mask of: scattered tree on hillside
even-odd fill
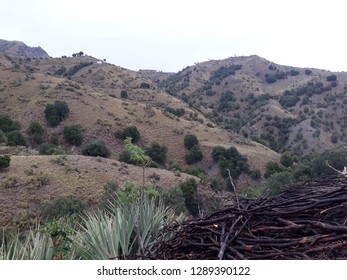
[[[46,105],[46,107],[44,111],[45,117],[48,122],[50,126],[54,127],[58,125],[61,121],[68,117],[70,111],[68,106],[66,102],[64,101],[58,100],[53,103],[55,104],[50,104]]]
[[[5,156],[0,156],[0,170],[7,168],[10,166],[10,162],[11,160],[9,155],[3,155]]]
[[[64,138],[66,142],[72,145],[79,146],[82,144],[83,139],[83,135],[81,127],[78,125],[67,125],[69,126],[65,126],[63,132]]]
[[[110,156],[110,152],[106,146],[105,143],[98,141],[91,141],[83,146],[81,150],[82,154],[86,156],[91,156],[98,157],[96,156],[104,157],[106,157],[105,158]]]
[[[165,163],[167,157],[168,147],[164,145],[160,145],[159,143],[155,142],[153,142],[146,150],[146,155],[148,155],[151,159],[159,164],[161,164]]]

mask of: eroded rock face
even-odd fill
[[[31,58],[46,58],[50,57],[46,51],[40,47],[30,47],[23,43],[24,42],[16,41],[8,41],[0,39],[0,52],[23,56]]]

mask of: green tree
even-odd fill
[[[288,153],[284,153],[281,157],[280,159],[280,163],[285,167],[289,167],[293,165],[293,160],[292,156]]]
[[[199,212],[199,205],[196,195],[197,197],[197,185],[196,181],[192,178],[190,178],[180,184],[179,186],[185,201],[185,204],[190,213],[194,216],[198,216]]]
[[[198,145],[194,145],[190,150],[188,154],[186,154],[185,159],[186,163],[191,164],[195,163],[202,160],[203,159],[203,155],[201,150],[199,146]]]
[[[146,155],[148,155],[151,159],[159,164],[161,164],[165,163],[167,156],[168,149],[167,146],[163,145],[158,144],[160,143],[154,142],[146,149]]]
[[[48,122],[50,126],[56,126],[63,120],[68,117],[70,111],[68,106],[66,102],[64,101],[58,100],[53,103],[55,104],[50,104],[46,105],[46,107],[44,111],[45,117]]]
[[[8,132],[6,136],[7,136],[7,145],[12,146],[27,146],[26,141],[24,137],[21,132],[17,130],[13,130],[13,131]]]
[[[63,132],[64,138],[66,142],[72,145],[79,146],[82,144],[83,138],[83,134],[80,126],[78,125],[67,125],[69,126],[65,126]]]
[[[92,156],[96,157],[98,156],[102,157],[106,157],[110,156],[110,152],[106,146],[105,143],[98,141],[93,141],[86,144],[82,147],[82,154],[86,156]]]
[[[196,136],[192,134],[187,134],[184,138],[184,146],[189,150],[195,146],[198,145],[199,142]]]
[[[121,93],[121,98],[126,99],[128,98],[128,93],[124,90],[122,90]]]
[[[128,126],[130,127],[126,127],[123,131],[123,138],[124,140],[129,137],[133,140],[131,141],[135,143],[140,139],[140,133],[136,126]]]
[[[338,142],[338,135],[335,133],[334,132],[331,136],[331,141],[334,145],[335,144]]]
[[[0,130],[1,130],[6,133],[15,130],[19,130],[20,128],[20,123],[17,121],[13,121],[9,116],[5,115],[0,115]]]
[[[127,137],[124,141],[125,146],[127,151],[131,154],[131,160],[138,163],[142,168],[143,170],[143,179],[141,192],[143,193],[145,185],[145,169],[151,162],[151,158],[145,155],[145,151],[140,147],[136,145],[132,144],[132,139],[131,137]]]
[[[284,171],[283,167],[281,167],[278,163],[273,161],[270,161],[266,163],[266,170],[264,176],[266,178],[270,177],[272,174]]]
[[[41,144],[42,142],[43,129],[41,125],[38,121],[34,121],[30,124],[29,128],[29,132],[32,136],[33,134],[33,138],[36,144]]]
[[[9,155],[3,155],[5,156],[0,156],[0,170],[4,169],[10,166],[10,163],[11,159]]]

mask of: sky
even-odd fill
[[[59,57],[81,51],[100,59],[104,59],[113,64],[133,70],[146,69],[168,72],[176,72],[195,63],[215,59],[223,59],[234,56],[258,55],[275,63],[291,66],[317,68],[335,71],[347,71],[347,51],[345,1],[339,0],[293,0],[289,1],[275,0],[110,0],[0,0],[1,13],[0,24],[0,39],[21,41],[30,46],[41,46],[51,57]]]

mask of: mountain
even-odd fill
[[[207,118],[228,130],[233,131],[253,140],[263,144],[280,153],[288,151],[298,155],[306,154],[316,151],[320,151],[340,145],[347,140],[347,121],[345,116],[347,100],[347,72],[334,72],[318,69],[293,67],[276,64],[253,54],[252,56],[232,57],[222,60],[212,60],[189,66],[178,72],[160,80],[151,74],[160,85],[173,96],[178,97],[188,103],[190,107],[199,111]]]
[[[7,54],[23,56],[27,58],[48,58],[49,56],[45,50],[44,50],[40,47],[30,47],[23,43],[24,42],[16,41],[8,41],[1,39],[0,40],[0,53],[7,53]]]
[[[59,196],[74,195],[91,205],[95,205],[99,201],[106,183],[110,181],[116,181],[122,186],[127,182],[142,183],[142,169],[119,161],[125,150],[124,141],[119,136],[126,128],[135,126],[140,134],[140,140],[135,144],[146,150],[155,142],[167,147],[167,158],[157,169],[145,168],[145,184],[151,183],[155,178],[155,185],[174,191],[178,184],[191,177],[186,173],[198,174],[204,171],[203,180],[195,177],[199,184],[198,192],[200,199],[204,200],[207,208],[214,204],[208,200],[218,196],[210,183],[210,179],[217,179],[218,185],[213,187],[222,191],[225,181],[220,175],[219,165],[211,155],[214,147],[235,148],[243,157],[238,164],[245,164],[245,158],[248,163],[248,173],[238,170],[234,181],[240,189],[258,182],[249,175],[254,169],[264,173],[266,163],[271,160],[278,162],[280,155],[263,145],[230,130],[223,129],[198,110],[180,98],[171,95],[148,75],[156,74],[150,71],[133,71],[107,63],[96,58],[79,54],[72,57],[52,58],[48,57],[27,59],[16,54],[0,53],[0,88],[1,118],[6,121],[8,116],[26,141],[26,148],[7,147],[6,143],[13,146],[20,137],[15,133],[16,140],[8,132],[0,131],[0,154],[11,154],[11,166],[0,172],[0,204],[8,205],[0,211],[8,209],[0,222],[4,225],[13,221],[26,222],[39,213],[45,202]],[[56,127],[49,124],[45,115],[46,108],[58,101],[66,102],[70,112]],[[108,159],[86,157],[82,155],[82,147],[92,141],[98,141],[104,143],[111,153]],[[190,134],[195,135],[198,140],[202,157],[194,163],[187,163],[186,156],[192,152],[185,148],[185,137]],[[72,125],[77,126],[82,133],[83,137],[81,145],[71,145],[66,139],[64,129]],[[163,81],[176,74],[162,73],[155,78]],[[35,123],[42,127],[40,135],[35,135],[32,128]],[[43,153],[53,153],[53,155],[39,155],[39,151]],[[169,172],[173,161],[175,169]],[[8,208],[9,202],[15,203]],[[54,153],[67,154],[57,156]]]

